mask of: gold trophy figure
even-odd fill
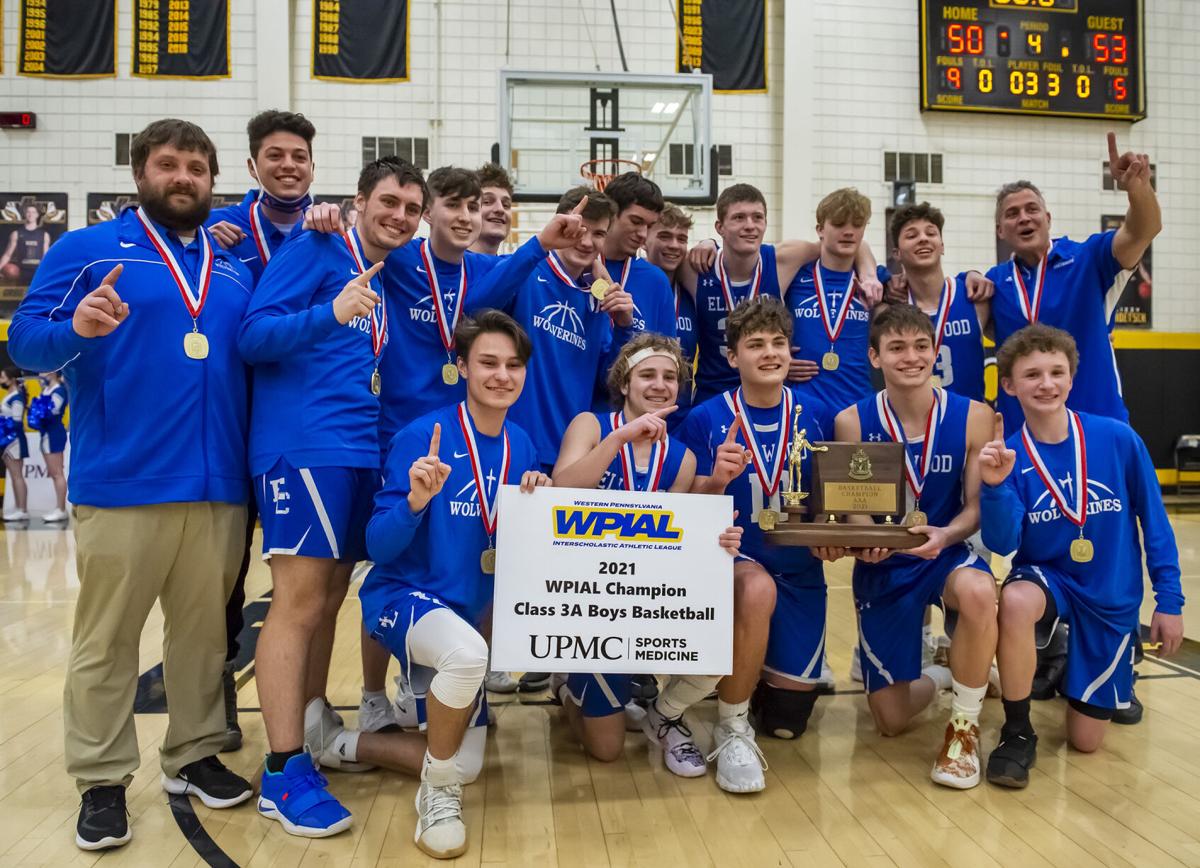
[[[800,507],[808,496],[808,492],[803,491],[802,462],[809,452],[828,452],[828,446],[817,446],[808,440],[806,436],[807,430],[799,428],[802,406],[797,404],[794,410],[793,432],[788,457],[788,475],[784,485],[783,496],[784,504],[789,507]]]

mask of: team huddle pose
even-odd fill
[[[1130,198],[1124,226],[1080,242],[1050,237],[1051,216],[1038,189],[1025,180],[1000,188],[994,223],[1015,255],[986,273],[944,274],[941,213],[927,203],[898,208],[888,233],[901,273],[888,274],[863,240],[871,202],[851,188],[831,192],[816,209],[816,240],[765,244],[767,201],[749,184],[732,184],[717,199],[716,239],[687,248],[693,220],[637,172],[566,192],[545,227],[509,255],[498,255],[511,227],[512,186],[499,168],[420,170],[391,156],[363,168],[351,213],[312,200],[314,126],[299,114],[269,111],[250,120],[248,172],[255,185],[239,205],[210,212],[217,151],[200,127],[173,118],[149,124],[130,147],[139,204],[108,223],[68,233],[47,252],[9,330],[9,350],[17,365],[53,373],[51,413],[60,373],[71,392],[75,454],[70,481],[81,584],[64,698],[67,767],[82,797],[75,842],[90,851],[130,841],[124,794],[140,759],[132,718],[140,632],[156,599],[165,614],[164,673],[170,719],[160,752],[163,789],[224,809],[252,798],[255,788],[216,757],[241,745],[232,676],[256,511],[274,590],[256,650],[256,678],[268,744],[257,809],[295,836],[333,836],[353,822],[321,770],[359,772],[378,767],[417,775],[415,844],[432,857],[452,858],[468,848],[461,789],[482,771],[489,715],[484,685],[514,683],[488,668],[500,485],[730,494],[735,511],[719,542],[733,563],[733,672],[719,677],[671,676],[646,709],[633,704],[631,676],[599,672],[550,677],[551,693],[584,751],[601,762],[620,757],[628,729],[641,729],[675,775],[700,777],[714,760],[716,785],[735,794],[764,789],[766,764],[755,731],[790,739],[804,734],[830,677],[825,654],[827,594],[823,563],[851,556],[859,633],[857,661],[879,732],[898,735],[945,689],[953,705],[931,776],[937,784],[1026,786],[1037,754],[1029,707],[1037,650],[1060,620],[1069,624],[1067,737],[1077,750],[1096,751],[1113,714],[1130,702],[1144,562],[1157,597],[1150,635],[1170,655],[1183,637],[1178,555],[1146,448],[1128,425],[1109,341],[1107,294],[1122,270],[1134,267],[1161,226],[1146,155],[1109,151],[1110,172]],[[813,440],[894,441],[905,446],[906,522],[929,541],[907,551],[778,548],[767,539],[794,430]],[[371,560],[360,590],[363,694],[355,730],[326,698],[335,626],[356,563]],[[979,719],[995,659],[1006,720],[983,769]],[[947,668],[921,659],[928,606],[942,606],[951,641]],[[701,750],[684,713],[715,691],[718,707],[710,754]],[[983,404],[984,329],[999,343],[1000,413]],[[1015,555],[999,595],[987,550]],[[401,694],[390,701],[385,678],[392,656],[399,662]]]

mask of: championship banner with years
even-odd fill
[[[230,77],[229,44],[229,10],[227,0],[134,0],[134,31],[132,69],[134,76],[152,78],[217,79]]]
[[[116,0],[21,0],[20,10],[18,72],[25,76],[62,78],[88,78],[116,76]]]
[[[713,91],[720,93],[761,93],[767,91],[766,64],[766,0],[679,0],[677,11],[677,72],[686,73],[698,69],[713,76]]]
[[[314,79],[353,82],[399,82],[408,80],[409,0],[313,0],[312,75]]]
[[[500,489],[492,638],[492,666],[498,670],[572,672],[692,674],[723,675],[732,671],[733,559],[719,546],[718,535],[733,522],[732,497],[540,487],[528,495],[510,484]]]

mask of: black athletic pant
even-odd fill
[[[226,663],[234,661],[238,655],[240,648],[238,640],[244,625],[245,585],[251,558],[251,547],[257,520],[257,508],[255,499],[252,494],[248,505],[245,544],[242,561],[237,578],[226,607],[225,615],[227,635],[227,648]]]

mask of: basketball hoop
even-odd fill
[[[609,158],[601,158],[583,162],[579,169],[581,177],[590,183],[598,191],[603,192],[608,184],[618,175],[628,171],[634,171],[641,175],[643,167],[637,162],[629,160]]]

